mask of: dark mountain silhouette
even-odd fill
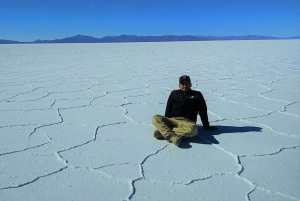
[[[4,40],[0,39],[0,44],[20,44],[22,43],[18,41],[8,40]]]
[[[99,39],[89,36],[77,35],[76,36],[68,37],[63,39],[47,40],[37,40],[31,43],[98,43],[99,41]]]
[[[282,38],[285,39],[300,39],[300,36],[294,36],[295,37]]]
[[[47,40],[37,40],[32,43],[109,43],[130,42],[154,42],[175,41],[193,41],[206,40],[205,38],[201,38],[194,36],[188,36],[190,35],[182,36],[169,35],[161,36],[142,36],[130,35],[110,36],[106,36],[102,38],[95,38],[90,36],[76,35],[77,36],[68,37],[63,39]]]
[[[127,35],[121,35],[119,36],[107,36],[100,39],[101,42],[157,42],[176,41],[197,41],[208,40],[205,38],[194,36],[189,35],[179,36],[173,35],[155,36],[145,36]]]
[[[135,42],[157,42],[180,41],[203,41],[226,40],[267,40],[288,39],[300,39],[300,36],[281,38],[274,37],[268,36],[250,35],[244,36],[200,36],[186,35],[180,36],[174,35],[152,36],[142,36],[130,35],[110,36],[106,36],[101,38],[97,38],[89,36],[79,35],[74,36],[61,39],[47,40],[38,40],[31,42],[22,42],[10,40],[0,40],[0,44],[27,44],[50,43],[112,43]]]
[[[219,36],[221,37],[215,36],[203,36],[201,37],[207,38],[213,40],[272,40],[277,39],[279,38],[268,36],[252,35],[247,35],[245,36]]]

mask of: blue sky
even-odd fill
[[[264,35],[280,37],[296,36],[300,35],[300,0],[0,0],[0,39],[5,39],[23,41],[33,41],[37,39],[57,39],[72,36],[79,34],[92,36],[98,38],[110,35],[114,36],[123,34],[144,35],[166,35],[170,34],[179,35],[212,35],[216,36],[239,35]]]

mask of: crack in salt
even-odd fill
[[[136,192],[135,183],[136,181],[137,183],[137,181],[145,179],[144,170],[143,166],[146,161],[148,158],[157,154],[161,151],[165,149],[165,148],[170,145],[168,144],[166,145],[160,149],[159,149],[155,152],[154,153],[147,156],[139,163],[140,169],[141,177],[137,178],[132,180],[131,185],[132,192],[128,197],[128,198],[130,201]]]
[[[33,129],[35,130],[28,135],[29,140],[33,134],[40,128],[51,126],[63,123],[64,122],[61,114],[58,108],[57,111],[57,112],[60,119],[60,121],[56,123],[48,124],[39,126]]]
[[[61,172],[69,167],[67,166],[65,167],[59,169],[59,170],[52,172],[51,173],[36,177],[36,178],[30,181],[20,184],[19,184],[15,186],[10,186],[2,188],[0,188],[0,190],[4,190],[8,189],[19,188],[33,183],[42,178],[44,178],[55,174]]]
[[[58,153],[60,153],[74,149],[88,144],[92,142],[97,140],[98,132],[99,129],[106,126],[109,126],[121,124],[125,124],[128,122],[119,122],[115,123],[109,124],[98,126],[97,127],[95,130],[94,134],[94,138],[83,143],[78,145],[76,145],[72,147],[62,150],[58,151]]]
[[[35,146],[25,148],[25,149],[13,151],[4,153],[1,153],[0,156],[12,154],[21,152],[37,148],[41,147],[47,144],[52,143],[50,142],[45,142],[47,143],[43,143]]]

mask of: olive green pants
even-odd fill
[[[196,136],[198,132],[197,126],[196,126],[195,122],[192,121],[186,118],[181,117],[177,117],[169,118],[159,115],[154,115],[152,118],[152,122],[156,129],[163,135],[161,136],[165,136],[169,134],[175,134],[179,136],[190,138]]]

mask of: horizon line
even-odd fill
[[[144,37],[168,37],[166,36],[173,37],[195,37],[200,39],[215,40],[216,40],[228,37],[264,37],[267,39],[299,39],[300,35],[291,36],[285,37],[279,37],[267,35],[257,35],[253,34],[239,35],[224,35],[220,36],[212,35],[193,35],[189,34],[179,35],[172,34],[158,35],[142,35],[128,34],[112,35],[108,35],[101,37],[96,37],[88,35],[78,34],[74,35],[60,38],[48,39],[39,39],[39,38],[32,41],[24,41],[5,39],[1,39],[0,37],[0,41],[4,41],[22,43],[34,43],[38,41],[49,41],[62,40],[71,38],[76,37],[88,37],[96,39],[104,39],[108,37],[120,37],[125,36]]]

